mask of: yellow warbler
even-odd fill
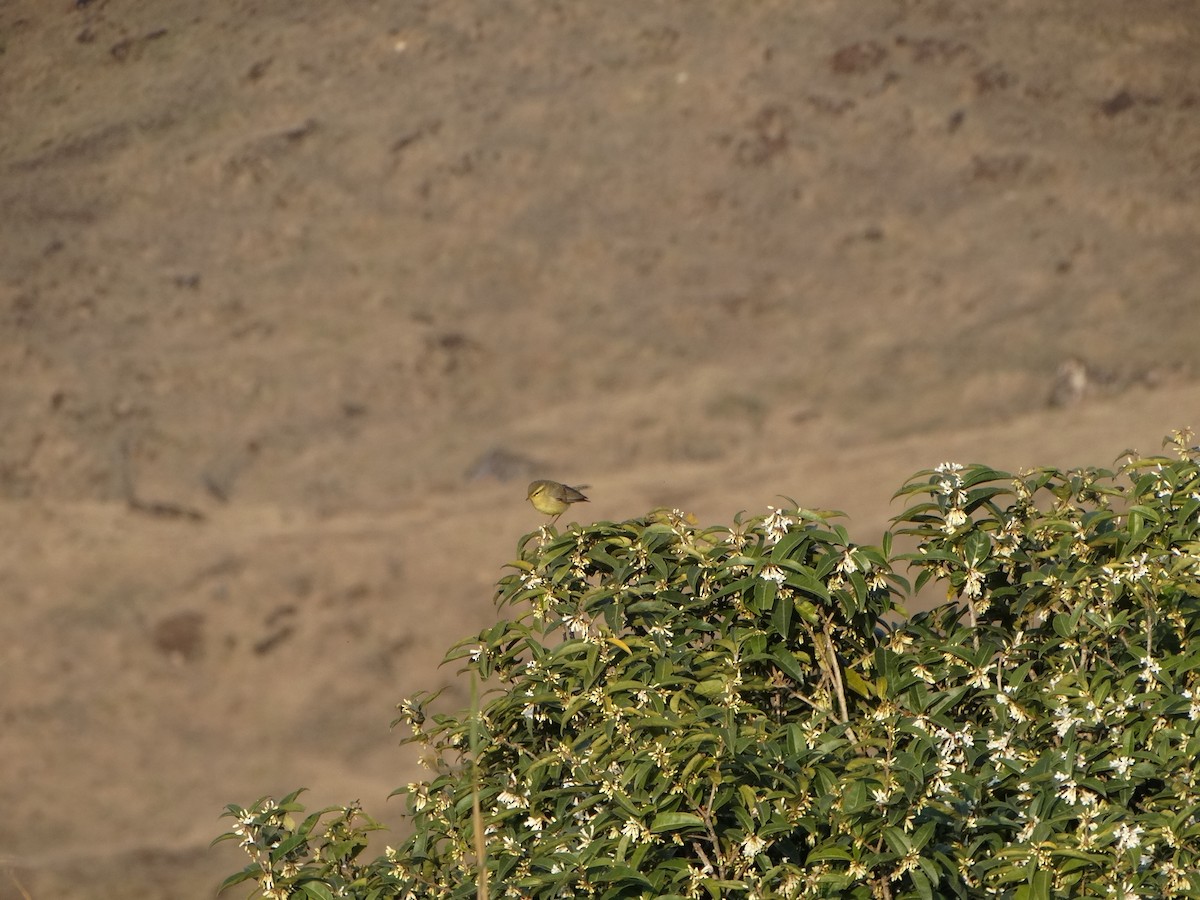
[[[553,522],[566,511],[571,504],[579,502],[588,502],[588,498],[580,490],[589,486],[572,487],[552,480],[535,480],[528,486],[527,498],[536,510],[554,517]]]

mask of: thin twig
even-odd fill
[[[845,724],[849,722],[848,710],[840,668],[833,646],[833,641],[828,620],[827,620],[823,629],[826,645],[822,648],[827,655],[827,661],[839,707],[841,718],[841,723]]]
[[[701,809],[701,817],[704,823],[710,841],[719,860],[721,859],[720,842],[713,826],[712,810],[718,785],[714,781],[711,786],[707,805]],[[716,872],[719,878],[723,880],[725,876],[725,868],[723,862],[714,868],[710,861],[701,854],[709,868]]]

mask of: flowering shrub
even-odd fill
[[[489,689],[484,701],[460,716],[427,714],[428,696],[403,702],[402,716],[433,767],[430,780],[404,788],[414,833],[374,861],[358,861],[371,823],[355,808],[321,811],[297,824],[295,796],[227,811],[253,863],[226,883],[255,880],[262,896],[386,898],[551,897],[1200,897],[1200,466],[1186,435],[1176,435],[1175,456],[1127,460],[1117,471],[1041,469],[1015,477],[989,468],[948,464],[917,475],[898,493],[915,501],[895,522],[917,549],[897,557],[886,534],[880,548],[855,545],[831,514],[791,508],[722,528],[701,529],[680,513],[527,535],[497,597],[503,620],[450,652]],[[944,586],[949,602],[901,622],[898,603],[910,590],[890,565],[899,559],[917,570],[916,588]]]

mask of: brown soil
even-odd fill
[[[532,476],[590,483],[593,503],[572,513],[623,519],[668,504],[715,523],[780,500],[845,509],[858,541],[877,542],[905,476],[950,457],[1002,466],[1108,464],[1130,445],[1154,451],[1169,428],[1200,423],[1200,23],[1192,2],[1093,0],[747,4],[474,2],[0,0],[0,573],[6,628],[0,671],[0,898],[202,898],[245,861],[230,843],[209,849],[223,805],[307,785],[312,806],[362,799],[369,812],[397,824],[400,804],[386,794],[418,775],[413,756],[386,727],[401,696],[446,685],[452,705],[467,701],[443,650],[495,618],[490,595],[520,535],[541,521],[522,498]]]

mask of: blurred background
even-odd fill
[[[889,499],[911,473],[949,459],[1001,467],[1108,465],[1131,446],[1154,453],[1169,429],[1200,424],[1200,22],[1189,0],[758,2],[754,4],[463,2],[0,0],[0,590],[5,613],[0,671],[0,898],[203,898],[246,861],[230,842],[209,849],[223,806],[308,786],[311,807],[361,800],[371,815],[397,826],[402,802],[386,796],[421,773],[388,724],[401,697],[442,686],[454,707],[467,702],[444,650],[494,620],[493,588],[522,535],[544,521],[524,500],[526,482],[539,476],[592,486],[573,516],[619,520],[671,505],[713,525],[784,502],[846,510],[854,539],[875,544],[900,506]]]

